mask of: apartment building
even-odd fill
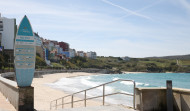
[[[12,59],[13,57],[14,41],[15,39],[17,27],[16,24],[16,19],[12,18],[1,17],[1,13],[0,16],[0,46],[3,47],[4,50],[3,51],[10,56],[11,56]],[[13,59],[10,60],[13,61]]]
[[[86,58],[95,59],[96,59],[97,55],[96,52],[95,52],[89,51],[91,52],[87,52],[86,56],[88,57]]]
[[[76,56],[76,50],[74,49],[69,49],[69,52],[70,56],[69,54],[70,58],[72,58]]]
[[[65,42],[59,42],[60,47],[64,50],[62,51],[69,51],[69,44]]]

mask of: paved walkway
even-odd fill
[[[1,92],[0,93],[0,111],[16,111],[16,109],[11,105],[13,104],[9,104],[11,103],[5,98]]]
[[[116,105],[111,105],[107,106],[97,106],[89,107],[75,108],[67,109],[57,110],[60,111],[136,111],[136,110],[124,108],[124,107]]]

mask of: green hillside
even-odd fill
[[[65,60],[60,61],[60,65],[61,64],[65,67],[71,69],[90,68],[107,69],[114,70],[127,71],[131,71],[138,72],[136,71],[145,72],[190,72],[190,60],[178,60],[178,62],[177,64],[177,60],[173,59],[152,58],[130,58],[130,60],[128,61],[123,60],[119,57],[96,57],[98,58],[94,60],[80,57],[76,57],[74,58],[73,58],[68,61],[63,61]]]
[[[188,55],[184,55],[186,56],[175,57],[177,56],[160,57],[144,58],[131,58],[127,61],[124,60],[119,57],[106,57],[100,56],[102,57],[97,57],[97,59],[91,59],[79,57],[75,57],[66,61],[67,60],[62,60],[55,63],[50,64],[55,68],[55,67],[67,69],[75,69],[88,68],[107,69],[118,72],[120,71],[124,71],[143,72],[190,72],[190,59],[188,59]],[[9,56],[5,54],[4,55],[0,54],[0,69],[4,69],[11,68],[13,69],[13,63],[10,63],[9,58]],[[47,68],[47,66],[44,60],[37,54],[36,59],[36,69]],[[179,59],[179,58],[183,58],[184,59]]]

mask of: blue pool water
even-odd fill
[[[89,88],[108,82],[115,80],[120,79],[134,80],[136,83],[136,87],[166,87],[166,80],[172,80],[173,86],[174,87],[190,89],[190,73],[141,73],[137,74],[105,74],[101,75],[83,76],[71,78],[63,78],[56,82],[47,84],[48,85],[53,88],[56,88],[64,91],[70,93],[78,92],[79,91]],[[105,88],[105,93],[108,94],[116,92],[130,93],[131,95],[133,92],[133,84],[132,82],[122,81],[118,81],[118,82],[111,84],[107,85]],[[114,96],[110,96],[105,98],[106,102],[114,104],[122,104],[132,106],[133,98],[128,96],[118,95]],[[102,87],[100,87],[93,90],[87,92],[87,96],[91,97],[96,96],[102,95]]]

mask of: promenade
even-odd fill
[[[121,106],[115,105],[110,105],[108,106],[99,106],[87,107],[77,108],[63,109],[57,111],[135,111],[137,110],[125,108]]]
[[[0,111],[16,111],[16,109],[12,106],[14,105],[10,104],[10,102],[5,98],[1,92],[0,93]]]

